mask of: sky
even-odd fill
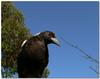
[[[83,50],[89,55],[98,60],[98,48],[99,50],[98,43],[99,39],[98,35],[99,31],[99,3],[97,2],[30,2],[26,1],[28,2],[13,2],[17,9],[20,10],[24,17],[24,22],[26,26],[33,35],[39,32],[46,31],[52,31],[57,35],[55,36],[59,39],[61,47],[59,47],[53,44],[48,45],[49,53],[49,62],[48,66],[47,66],[50,72],[49,77],[50,78],[61,78],[59,77],[68,78],[77,78],[81,77],[86,78],[95,77],[99,77],[97,76],[99,75],[89,68],[89,66],[93,67],[94,69],[98,71],[98,64],[94,62],[88,61],[88,60],[82,52],[75,48],[69,45],[63,40],[60,38],[62,37],[69,42],[79,47]]]

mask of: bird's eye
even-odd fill
[[[49,36],[51,36],[50,32],[48,35]]]
[[[47,34],[50,36],[52,36],[52,33]]]

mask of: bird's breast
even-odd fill
[[[30,42],[29,40],[23,48],[23,50],[26,54],[26,57],[30,59],[28,60],[31,60],[34,64],[34,62],[39,64],[40,62],[41,66],[43,64],[45,66],[47,66],[49,57],[47,45],[42,41],[36,41],[30,40]]]

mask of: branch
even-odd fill
[[[99,64],[99,61],[89,55],[83,50],[77,46],[74,45],[66,40],[62,37],[60,37],[64,42],[70,46],[75,48],[81,52],[90,60],[98,64]]]
[[[99,72],[95,70],[95,69],[90,66],[89,67],[90,69],[96,73],[99,74]]]

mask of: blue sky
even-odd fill
[[[65,78],[72,77],[98,77],[98,75],[88,67],[91,66],[96,70],[98,70],[98,64],[94,63],[96,62],[91,62],[87,60],[82,52],[70,46],[63,41],[60,37],[62,37],[67,40],[71,43],[83,49],[86,53],[95,58],[98,60],[98,41],[99,23],[99,3],[97,2],[14,2],[15,6],[21,11],[24,17],[25,21],[24,21],[26,26],[30,31],[33,35],[38,32],[44,31],[46,30],[53,31],[56,35],[56,37],[60,40],[61,46],[62,47],[57,47],[56,45],[52,44],[48,46],[49,50],[49,61],[48,68],[50,71],[50,73],[49,78],[53,77],[67,77]]]

